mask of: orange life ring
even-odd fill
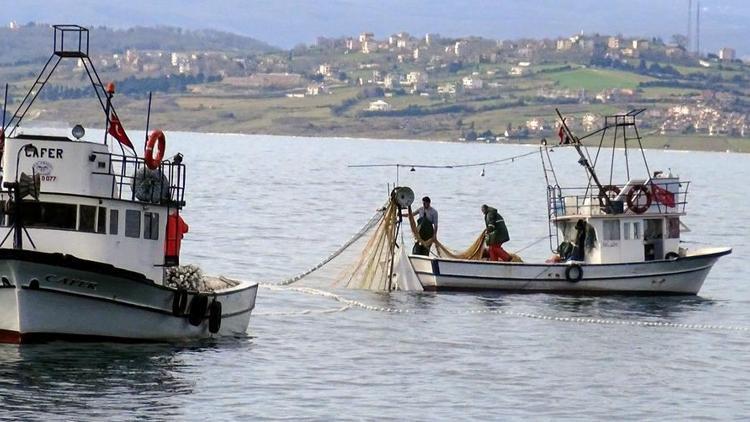
[[[626,198],[628,207],[632,211],[637,214],[641,214],[645,212],[651,206],[652,202],[652,197],[650,193],[644,184],[639,184],[632,187],[629,191]],[[639,198],[645,195],[645,204],[640,204],[636,202]]]
[[[165,134],[160,130],[156,129],[148,137],[145,149],[144,158],[146,166],[150,169],[154,170],[158,168],[164,156],[165,150]],[[154,155],[154,148],[156,144],[158,151],[155,157]]]

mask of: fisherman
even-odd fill
[[[417,209],[416,214],[418,216],[417,223],[417,231],[419,239],[415,244],[412,251],[413,254],[427,256],[429,255],[432,243],[436,237],[438,229],[438,213],[436,209],[431,206],[431,199],[427,196],[422,198],[423,206]],[[413,213],[410,207],[409,211],[412,217],[415,213]]]
[[[502,248],[502,244],[510,240],[507,227],[502,216],[498,213],[496,209],[485,204],[481,206],[482,213],[484,214],[486,227],[485,240],[489,250],[489,257],[490,261],[496,261],[501,260],[507,262],[512,260],[511,255]]]

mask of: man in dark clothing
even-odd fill
[[[421,255],[428,256],[430,251],[431,242],[436,236],[438,228],[438,213],[436,209],[431,206],[431,199],[426,195],[422,200],[424,205],[417,210],[416,213],[418,217],[417,222],[417,231],[420,239],[424,242],[430,242],[427,247],[418,241],[415,244],[413,248],[412,253],[416,255]],[[410,208],[409,212],[412,212]]]
[[[485,240],[489,250],[490,260],[495,261],[501,260],[507,262],[511,261],[512,257],[502,248],[502,244],[510,240],[507,227],[502,216],[498,213],[496,209],[484,204],[481,208],[485,218],[486,229]]]

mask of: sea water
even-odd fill
[[[0,345],[0,419],[43,420],[197,420],[304,419],[308,420],[589,419],[744,419],[750,416],[747,388],[750,383],[750,293],[748,278],[750,205],[744,187],[750,176],[750,155],[647,150],[649,171],[664,170],[689,180],[686,247],[731,245],[735,252],[717,262],[698,296],[671,297],[565,296],[544,294],[372,292],[331,287],[341,269],[319,271],[304,284],[315,289],[261,287],[247,336],[182,344],[82,344]],[[462,250],[483,228],[481,204],[497,207],[508,224],[512,240],[506,246],[529,262],[549,257],[545,182],[538,153],[499,164],[449,169],[410,168],[412,164],[446,165],[480,163],[537,151],[531,146],[168,133],[167,155],[183,152],[188,169],[185,219],[191,228],[183,243],[183,263],[198,263],[207,273],[268,282],[282,280],[316,264],[354,234],[385,201],[394,181],[413,188],[418,198],[428,194],[440,216],[440,237],[446,245]],[[572,148],[552,152],[558,177],[580,186],[586,177]],[[401,163],[407,167],[351,168],[347,165]],[[635,166],[641,152],[629,150],[629,161]],[[610,151],[599,159],[607,170]],[[615,159],[622,162],[625,151],[617,150]]]

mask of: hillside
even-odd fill
[[[101,54],[124,53],[127,49],[142,50],[157,50],[174,52],[193,51],[211,51],[250,54],[268,53],[277,49],[261,41],[245,36],[214,30],[189,30],[171,27],[137,27],[126,29],[114,29],[106,27],[89,28],[92,32],[90,50],[91,54]],[[29,23],[14,29],[4,26],[0,30],[0,65],[35,62],[47,59],[51,53],[52,43],[52,27],[48,24]]]

